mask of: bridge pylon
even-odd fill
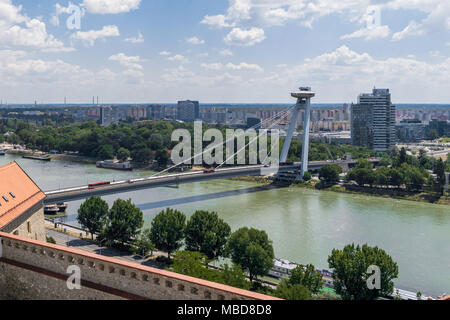
[[[287,160],[287,158],[292,141],[293,134],[297,126],[298,116],[301,110],[305,110],[304,123],[303,128],[304,128],[302,148],[301,167],[301,171],[299,179],[302,179],[304,175],[308,170],[309,143],[311,112],[311,99],[315,97],[315,93],[311,91],[311,87],[300,87],[298,92],[291,93],[292,98],[297,98],[297,103],[293,114],[291,120],[280,158],[280,163],[285,163]]]

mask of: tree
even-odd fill
[[[230,254],[233,262],[240,265],[243,269],[248,271],[250,280],[251,281],[259,276],[267,275],[269,271],[273,266],[274,253],[273,249],[272,242],[268,237],[267,233],[264,231],[251,228],[243,227],[232,234],[226,246],[226,252]]]
[[[365,159],[358,159],[356,164],[355,169],[372,169],[373,167],[372,163]]]
[[[293,285],[288,282],[289,281],[283,280],[277,287],[275,294],[278,297],[287,300],[292,300],[290,301],[299,300],[311,300],[311,292],[304,286],[300,284],[297,284]]]
[[[442,195],[444,192],[444,187],[446,182],[445,169],[445,165],[441,157],[435,162],[433,173],[436,174],[436,180],[438,188],[438,190]]]
[[[128,149],[124,148],[120,148],[117,153],[117,159],[123,161],[127,161],[130,156],[130,151]]]
[[[104,233],[104,238],[110,241],[119,241],[123,245],[127,242],[135,239],[139,234],[144,223],[142,211],[133,204],[130,199],[126,201],[121,199],[117,199],[109,211],[107,218],[107,224]]]
[[[145,147],[145,148],[137,150],[135,150],[132,154],[133,160],[136,162],[144,163],[148,163],[152,158],[152,153],[150,149]]]
[[[379,166],[382,167],[388,167],[392,165],[392,160],[388,157],[383,157],[380,159]]]
[[[373,300],[378,297],[392,294],[394,287],[393,279],[398,278],[398,266],[385,251],[376,247],[371,247],[365,244],[362,247],[352,244],[344,247],[344,250],[333,249],[331,254],[328,258],[329,267],[333,270],[334,285],[337,294],[341,295],[346,300]],[[369,289],[368,283],[369,277],[374,274],[370,272],[369,266],[377,266],[380,271],[380,289]]]
[[[109,145],[104,145],[100,147],[97,153],[97,155],[99,158],[106,159],[113,159],[115,154],[113,146],[108,144]]]
[[[250,289],[250,284],[247,280],[242,268],[238,265],[234,264],[230,267],[228,264],[222,265],[222,270],[218,270],[207,268],[206,264],[208,260],[208,257],[198,252],[184,251],[177,251],[174,256],[173,261],[173,270],[178,273],[188,275],[194,277],[216,282],[221,283],[235,287],[245,289]]]
[[[163,148],[165,149],[158,150],[156,153],[156,154],[155,158],[158,163],[158,165],[162,167],[166,166],[169,161],[170,157],[170,154],[169,154],[167,149]]]
[[[403,165],[401,164],[407,163],[408,157],[406,151],[407,150],[403,147],[400,151],[399,155],[396,158],[394,162],[395,163],[395,167],[400,167]]]
[[[157,248],[168,253],[169,260],[172,252],[180,248],[185,235],[186,217],[182,212],[169,208],[159,213],[152,221],[150,233],[150,238]]]
[[[222,280],[221,282],[230,286],[246,289],[250,289],[250,284],[247,279],[245,274],[241,266],[237,264],[233,264],[231,267],[227,264],[226,264],[222,266]]]
[[[352,180],[356,181],[359,186],[363,186],[367,184],[371,186],[375,183],[376,178],[375,174],[372,169],[362,168],[358,169],[356,169],[350,172],[349,177],[350,180]]]
[[[207,262],[207,257],[199,252],[183,251],[176,251],[173,259],[173,263],[172,267],[174,272],[187,275],[198,278],[205,279],[207,278],[207,270],[205,266]]]
[[[340,179],[339,176],[342,172],[342,168],[339,166],[335,164],[329,164],[324,166],[320,169],[320,171],[319,178],[329,185],[333,185],[337,183]]]
[[[384,186],[389,185],[389,181],[390,169],[386,167],[379,167],[375,172],[375,181],[376,185]]]
[[[315,269],[314,265],[310,264],[306,265],[300,265],[291,271],[291,275],[289,279],[289,284],[294,285],[299,284],[307,288],[310,292],[315,294],[319,293],[320,289],[322,289],[324,283],[322,274]]]
[[[397,186],[399,189],[404,182],[404,178],[403,174],[399,169],[393,168],[392,168],[389,173],[389,183],[390,185]]]
[[[186,235],[185,241],[187,250],[192,251],[198,251],[205,255],[210,259],[215,259],[223,255],[225,245],[231,233],[231,229],[228,224],[218,217],[218,214],[214,212],[202,211],[196,211],[187,223],[185,235]]]
[[[91,234],[92,239],[94,239],[94,234],[101,232],[105,224],[105,220],[108,214],[109,207],[107,203],[99,197],[91,197],[81,204],[80,208],[78,209],[78,213],[77,220],[80,225],[89,230]]]
[[[136,253],[140,254],[141,256],[145,256],[150,253],[153,257],[153,252],[156,248],[154,244],[151,242],[150,237],[150,229],[145,229],[137,238],[135,242],[137,249]]]

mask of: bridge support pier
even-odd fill
[[[311,105],[310,101],[315,95],[315,93],[311,91],[311,87],[300,87],[300,92],[291,93],[291,97],[297,98],[297,102],[295,111],[292,117],[291,121],[280,158],[280,163],[286,162],[288,154],[292,141],[293,134],[297,125],[298,117],[300,110],[305,110],[303,129],[304,129],[302,144],[302,149],[301,168],[300,175],[297,179],[303,179],[304,173],[308,171],[309,141],[310,129],[311,109]]]

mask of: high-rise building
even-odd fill
[[[352,104],[352,111],[351,120],[352,142],[353,145],[362,146],[378,151],[386,151],[397,142],[395,123],[395,107],[391,102],[391,95],[388,89],[373,89],[372,93],[361,94],[358,98],[358,104]]]
[[[146,110],[147,117],[148,119],[155,120],[160,120],[165,118],[166,116],[166,107],[162,105],[149,105],[151,106],[147,106],[147,112]]]
[[[183,121],[188,122],[192,122],[198,119],[200,119],[200,115],[199,102],[197,101],[192,101],[189,100],[185,101],[180,101],[178,102],[177,113],[177,119]]]
[[[117,123],[121,120],[121,117],[117,107],[113,107],[106,106],[100,108],[100,116],[101,126],[109,126],[110,124]]]

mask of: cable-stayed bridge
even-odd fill
[[[230,158],[234,158],[239,152],[245,151],[245,148],[259,138],[261,134],[247,144],[222,163],[218,165],[213,169],[174,174],[170,174],[169,172],[183,163],[178,163],[169,168],[150,177],[120,181],[107,181],[100,183],[45,192],[47,196],[44,203],[55,203],[78,200],[94,196],[102,196],[138,190],[170,186],[188,183],[218,179],[223,179],[241,176],[254,176],[267,175],[271,172],[276,175],[277,174],[288,173],[295,178],[301,179],[308,170],[318,170],[323,166],[331,163],[328,161],[308,162],[309,138],[309,130],[311,105],[310,101],[315,95],[309,87],[301,87],[299,92],[291,93],[292,97],[297,98],[297,104],[268,119],[265,119],[262,124],[272,122],[268,127],[269,129],[291,114],[291,120],[280,158],[279,163],[270,166],[264,162],[267,158],[263,160],[261,165],[255,165],[226,168],[222,168]],[[302,150],[302,163],[286,163],[289,150],[291,145],[293,134],[297,126],[297,121],[300,110],[305,110],[305,117]],[[352,166],[357,162],[354,160],[332,161],[346,169]],[[213,147],[186,160],[191,160],[205,153],[214,149]],[[220,143],[223,144],[229,142],[227,141]],[[371,160],[373,163],[377,160]]]

